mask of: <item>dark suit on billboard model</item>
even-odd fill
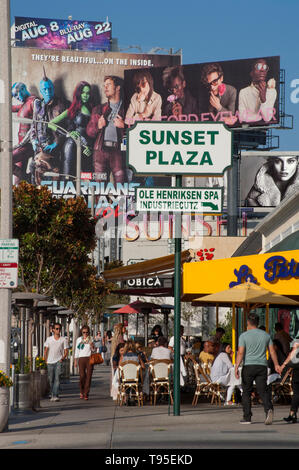
[[[92,109],[91,117],[86,129],[88,137],[95,138],[93,157],[94,173],[106,173],[106,180],[109,180],[109,173],[112,172],[114,183],[124,183],[126,180],[125,158],[121,151],[121,145],[124,133],[124,109],[120,91],[120,78],[112,76],[104,78],[105,88],[105,94],[109,101],[102,105],[98,105]]]

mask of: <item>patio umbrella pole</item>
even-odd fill
[[[234,353],[233,358],[233,364],[235,364],[236,356],[236,322],[235,305],[233,302],[232,307],[232,348]]]
[[[177,212],[175,218],[175,260],[174,283],[174,359],[174,403],[173,401],[174,409],[174,416],[180,416],[180,334],[181,312],[181,213]],[[182,176],[176,176],[176,188],[181,188],[182,184]]]

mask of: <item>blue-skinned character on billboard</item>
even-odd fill
[[[56,124],[58,125],[68,119],[67,129],[70,135],[66,140],[63,149],[63,155],[62,174],[67,175],[76,176],[76,168],[77,150],[76,139],[80,139],[81,151],[82,171],[92,171],[91,154],[92,156],[92,141],[87,134],[86,131],[87,126],[90,119],[92,108],[91,88],[90,84],[84,81],[80,81],[76,87],[73,96],[73,100],[69,108],[49,122],[49,127],[55,131],[57,130]],[[60,125],[64,127],[64,123]]]
[[[48,122],[62,113],[67,108],[67,103],[62,99],[55,96],[53,83],[46,75],[44,70],[44,76],[40,83],[39,87],[42,98],[35,101],[34,105],[33,120],[31,128],[31,141],[35,156],[30,167],[31,173],[32,183],[40,184],[44,172],[48,171],[60,173],[61,167],[61,149],[65,139],[62,132],[54,131],[48,127]]]
[[[29,158],[33,156],[33,149],[30,140],[30,124],[20,122],[18,133],[18,143],[14,148],[12,154],[13,167],[14,183],[17,184],[22,180],[26,180],[26,171]],[[18,100],[21,103],[12,106],[12,112],[17,114],[17,118],[27,118],[32,119],[33,115],[34,102],[38,98],[35,96],[30,94],[26,86],[23,82],[15,82],[12,87],[12,97]]]

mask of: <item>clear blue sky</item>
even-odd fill
[[[112,35],[117,39],[121,48],[131,45],[139,45],[143,52],[148,52],[152,47],[173,48],[175,52],[182,47],[183,53],[183,64],[189,64],[212,61],[279,55],[281,59],[281,66],[286,72],[286,113],[294,115],[294,130],[273,131],[274,135],[280,135],[280,149],[285,150],[299,150],[299,102],[295,104],[291,102],[291,82],[297,78],[299,85],[298,34],[299,0],[253,0],[249,2],[242,0],[211,1],[193,0],[182,1],[174,0],[153,0],[149,2],[130,0],[126,2],[118,0],[103,2],[96,0],[86,0],[81,2],[77,0],[54,0],[39,2],[35,0],[11,0],[11,17],[20,16],[65,19],[71,14],[74,20],[104,21],[107,16],[112,24]],[[125,52],[140,52],[137,48]]]

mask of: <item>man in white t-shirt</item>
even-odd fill
[[[150,359],[155,359],[155,360],[159,359],[161,360],[166,359],[171,360],[172,358],[172,354],[171,350],[167,347],[167,340],[166,338],[162,336],[158,338],[158,346],[154,347],[152,351]]]
[[[54,334],[47,338],[44,344],[44,358],[47,364],[48,373],[50,388],[50,397],[51,401],[59,401],[58,395],[60,383],[60,378],[62,370],[62,362],[67,358],[68,354],[68,343],[66,338],[61,336],[61,325],[55,322],[53,330]]]

